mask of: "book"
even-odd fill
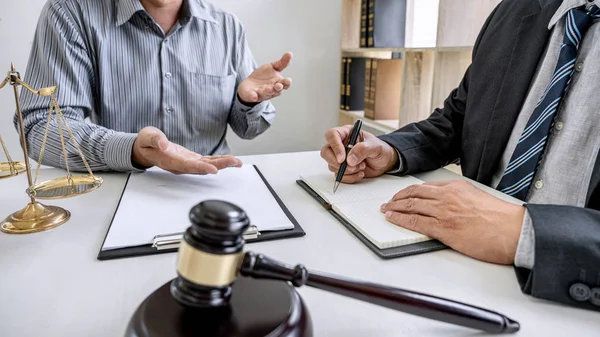
[[[345,110],[346,104],[346,66],[347,60],[346,58],[342,58],[341,70],[340,71],[341,78],[340,99],[340,108],[341,110]]]
[[[363,111],[364,109],[366,70],[367,58],[352,57],[354,58],[348,58],[347,68],[346,91],[346,105],[345,110],[352,111]]]
[[[335,179],[334,174],[321,173],[317,174],[300,175],[300,181],[304,182],[311,190],[319,196],[328,207],[377,248],[381,250],[398,247],[411,245],[429,241],[433,241],[430,237],[398,226],[386,220],[384,214],[379,210],[382,204],[390,201],[395,194],[411,185],[424,183],[413,176],[405,176],[401,177],[388,175],[363,180],[356,184],[342,184],[334,195],[332,189]]]
[[[406,46],[406,26],[407,0],[370,0],[368,7],[368,29],[367,46],[374,48],[402,48]]]
[[[367,101],[368,105],[364,115],[366,119],[379,120],[396,120],[399,118],[402,92],[402,84],[403,58],[397,58],[395,59],[373,59],[371,63],[371,69]]]
[[[367,30],[368,24],[367,20],[368,0],[361,0],[361,14],[360,35],[360,47],[362,48],[366,48],[367,46]]]
[[[372,110],[372,106],[370,102],[371,80],[371,75],[372,69],[373,59],[367,59],[365,66],[365,75],[364,96],[363,100],[364,116],[367,118],[372,118],[373,115]]]
[[[375,113],[374,109],[375,105],[375,92],[377,77],[378,59],[372,59],[371,63],[371,67],[369,77],[370,77],[368,85],[367,92],[368,97],[366,98],[368,107],[364,114],[365,118],[370,119],[375,119]]]
[[[374,1],[376,0],[368,0],[367,3],[367,47],[372,48],[370,47],[374,47],[373,30],[374,32]]]

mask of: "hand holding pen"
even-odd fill
[[[395,149],[372,134],[361,129],[358,138],[353,146],[347,151],[345,144],[349,144],[352,131],[355,126],[349,125],[347,126],[332,128],[326,132],[325,137],[327,142],[321,151],[321,156],[328,164],[330,171],[337,175],[343,163],[348,163],[341,179],[341,183],[356,183],[365,178],[373,178],[384,174],[394,169],[398,163],[398,155]]]

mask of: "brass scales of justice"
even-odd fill
[[[101,186],[103,181],[100,177],[94,175],[83,154],[59,106],[56,93],[57,86],[42,88],[37,91],[21,80],[20,75],[15,69],[14,64],[11,64],[11,69],[6,77],[0,84],[0,90],[8,84],[13,86],[16,105],[19,133],[25,162],[16,162],[12,160],[7,147],[0,134],[0,142],[7,160],[6,162],[0,162],[0,180],[16,176],[26,171],[28,182],[26,192],[31,201],[22,209],[17,211],[10,215],[0,223],[0,230],[5,233],[12,234],[24,234],[42,232],[59,226],[67,222],[71,215],[69,211],[57,206],[44,205],[36,199],[62,199],[72,197],[93,191]],[[45,131],[41,145],[38,162],[34,179],[32,175],[28,152],[18,89],[19,85],[36,95],[50,98],[50,102]],[[56,121],[67,175],[46,181],[38,182],[38,178],[48,134],[50,130],[53,114]],[[63,125],[68,133],[73,144],[87,169],[87,175],[73,175],[69,167],[66,144],[63,134]]]

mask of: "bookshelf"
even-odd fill
[[[369,106],[369,87],[364,94],[366,102],[362,109],[352,109],[341,102],[338,121],[339,125],[353,124],[357,118],[362,119],[366,128],[376,134],[387,133],[407,124],[427,118],[435,108],[441,107],[448,94],[458,85],[471,61],[471,54],[473,45],[481,28],[488,16],[502,0],[342,0],[341,54],[342,58],[361,58],[381,60],[401,59],[401,67],[396,75],[401,87],[397,95],[386,96],[394,101],[377,101],[377,105],[398,106],[397,112],[392,119],[388,118],[365,117],[365,108],[369,111],[368,116],[373,115],[373,105]],[[347,89],[345,85],[349,80],[342,62],[340,62],[340,86],[343,94]],[[375,83],[384,87],[391,79],[380,80],[381,70]],[[360,29],[369,26],[374,27],[366,33]],[[361,88],[352,88],[353,93],[360,92]],[[368,19],[361,27],[361,20]],[[345,97],[340,95],[340,101]],[[368,79],[364,84],[368,86]],[[386,77],[392,76],[384,73]]]

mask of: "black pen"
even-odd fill
[[[333,193],[335,193],[341,182],[346,170],[347,166],[347,158],[348,154],[353,147],[356,143],[362,126],[362,120],[358,119],[355,123],[352,129],[346,150],[345,158],[338,171],[334,184]]]

